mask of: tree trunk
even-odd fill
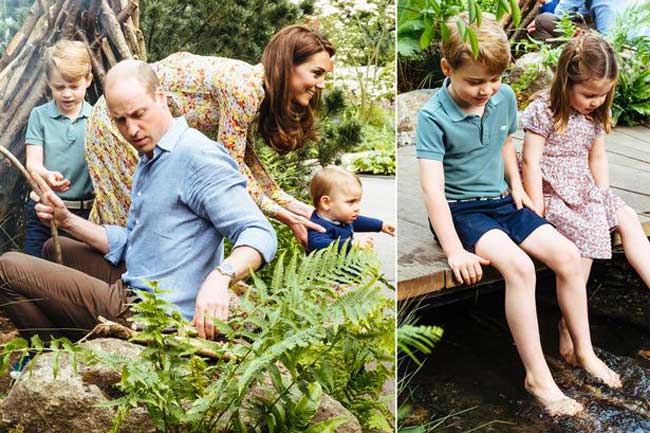
[[[37,0],[33,5],[23,25],[9,44],[0,61],[0,112],[5,113],[0,119],[0,145],[8,149],[24,163],[25,156],[24,133],[31,110],[47,100],[47,86],[44,73],[44,56],[47,48],[61,39],[81,40],[88,44],[92,57],[93,75],[101,86],[107,70],[115,63],[126,58],[138,58],[147,60],[143,34],[139,28],[139,4],[137,0]],[[18,221],[22,219],[26,185],[21,175],[9,161],[0,159],[0,246],[0,252],[20,247],[18,240],[22,226]]]

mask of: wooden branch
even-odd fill
[[[105,29],[111,41],[117,49],[121,59],[128,59],[132,58],[132,54],[129,49],[121,29],[121,27],[107,1],[108,0],[101,0],[101,7],[102,11],[101,16],[101,21],[105,24]]]
[[[79,342],[92,338],[99,337],[114,337],[127,340],[141,344],[142,342],[138,340],[139,332],[116,322],[107,319],[101,316],[98,317],[99,324]],[[205,340],[198,338],[191,338],[179,335],[175,338],[182,339],[187,339],[192,347],[196,350],[196,354],[213,359],[222,360],[231,360],[236,358],[234,354],[230,352],[219,353],[205,346]],[[225,346],[226,342],[209,342],[216,345]]]
[[[22,164],[9,150],[4,147],[0,146],[0,152],[11,161],[14,166],[19,170],[35,192],[36,192],[43,203],[47,200],[43,192]],[[60,243],[58,236],[58,230],[55,221],[51,219],[50,224],[50,230],[55,249],[55,259],[58,264],[63,264],[62,257],[62,253]]]
[[[104,37],[101,42],[101,46],[102,52],[103,52],[109,67],[109,69],[113,66],[118,62],[114,54],[106,37]]]

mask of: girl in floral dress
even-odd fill
[[[613,50],[603,38],[594,32],[581,32],[568,43],[561,53],[554,81],[549,92],[542,93],[526,109],[522,117],[522,126],[525,131],[522,168],[525,189],[535,205],[535,211],[556,226],[557,230],[575,243],[582,255],[585,283],[588,278],[593,259],[611,259],[611,232],[616,231],[620,234],[627,259],[646,284],[650,287],[650,245],[634,210],[610,189],[604,135],[611,130],[611,110],[618,72],[618,68]],[[578,354],[574,353],[571,337],[562,318],[560,322],[560,354],[571,364],[575,364]]]
[[[262,63],[254,66],[238,60],[195,55],[184,52],[174,54],[152,65],[167,96],[167,102],[175,116],[185,116],[189,125],[224,145],[238,163],[240,171],[248,178],[247,189],[264,214],[288,225],[302,242],[306,243],[308,227],[317,230],[321,227],[309,221],[313,208],[282,191],[268,174],[256,154],[253,145],[255,132],[281,154],[293,150],[316,138],[314,114],[324,82],[325,73],[332,70],[331,58],[336,50],[326,38],[302,26],[289,26],[276,34],[264,50]],[[86,158],[97,197],[89,219],[95,223],[125,225],[130,203],[131,179],[138,161],[137,152],[123,138],[112,121],[103,97],[98,100],[88,121],[86,145]]]

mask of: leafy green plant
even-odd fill
[[[427,433],[439,426],[436,420],[415,426],[406,425],[405,421],[412,409],[406,396],[411,382],[423,364],[421,359],[415,352],[420,352],[426,355],[430,354],[436,343],[442,338],[443,330],[437,326],[418,325],[418,312],[419,306],[407,301],[400,305],[398,313],[397,341],[398,351],[398,383],[397,390],[401,403],[399,404],[397,417],[399,433]],[[416,363],[416,368],[409,371],[410,362]]]
[[[395,175],[395,158],[394,151],[383,151],[372,152],[365,156],[356,157],[352,162],[352,168],[356,173],[363,174],[370,174]]]
[[[398,53],[403,56],[411,56],[429,48],[433,41],[445,40],[450,36],[446,24],[449,19],[464,10],[469,11],[469,23],[481,25],[482,10],[481,3],[475,0],[398,0]],[[517,0],[497,0],[496,16],[498,20],[507,13],[511,13],[514,25],[518,26],[521,18],[521,14]],[[475,31],[458,18],[456,24],[464,41],[470,45],[473,55],[477,57],[479,50],[478,42]]]
[[[136,359],[125,359],[117,355],[82,349],[66,340],[53,340],[48,349],[37,337],[30,342],[20,338],[3,345],[1,366],[6,369],[14,353],[53,351],[56,355],[71,354],[87,363],[97,363],[123,373],[116,387],[121,396],[108,404],[117,408],[112,432],[117,432],[121,423],[134,407],[145,407],[156,427],[163,431],[207,433],[219,431],[247,432],[332,431],[347,419],[335,418],[311,425],[324,389],[355,414],[366,429],[392,427],[390,413],[379,397],[382,384],[393,375],[393,347],[394,319],[385,312],[393,308],[393,301],[383,294],[387,285],[380,272],[380,262],[374,253],[356,250],[346,254],[333,247],[309,255],[280,256],[267,279],[254,274],[252,286],[239,298],[239,305],[228,322],[214,321],[225,341],[213,342],[192,338],[188,324],[172,306],[159,298],[160,289],[152,282],[153,292],[139,292],[143,300],[133,306],[133,320],[143,328],[133,340],[146,346]],[[268,389],[266,396],[254,399],[247,398],[253,386]],[[208,359],[198,350],[210,350],[218,359]],[[169,328],[176,328],[178,333],[166,333]]]

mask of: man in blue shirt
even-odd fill
[[[141,155],[133,180],[131,205],[127,227],[96,225],[71,213],[41,179],[37,178],[46,195],[45,201],[35,206],[39,217],[45,221],[54,219],[58,225],[84,244],[70,240],[62,241],[65,262],[71,269],[16,253],[8,253],[0,257],[0,300],[6,313],[19,329],[39,329],[21,334],[37,333],[46,340],[51,335],[70,334],[60,328],[77,328],[82,334],[94,326],[98,315],[119,320],[128,314],[128,303],[137,300],[130,289],[151,290],[148,281],[158,281],[160,288],[170,291],[162,296],[177,306],[185,318],[192,321],[201,337],[212,339],[215,335],[213,319],[228,319],[229,284],[248,275],[249,269],[255,269],[273,259],[277,245],[275,232],[247,193],[244,178],[224,147],[189,127],[182,117],[174,119],[168,108],[165,95],[153,71],[145,62],[129,60],[119,63],[106,75],[105,94],[108,107],[119,131]],[[234,244],[231,254],[224,259],[224,236]],[[113,280],[116,270],[108,262],[117,267],[123,262],[125,271],[117,281]],[[46,255],[52,246],[46,245]]]

